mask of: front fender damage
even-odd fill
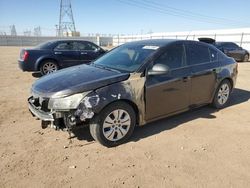
[[[77,108],[76,115],[83,121],[87,119],[91,119],[94,115],[100,113],[102,109],[111,103],[117,101],[121,100],[126,101],[132,104],[138,118],[138,124],[141,125],[145,124],[145,93],[144,89],[145,83],[145,77],[141,77],[141,74],[137,73],[133,73],[135,74],[131,74],[129,79],[125,81],[110,85],[100,88],[88,94],[82,102],[78,109]]]
[[[145,78],[140,76],[142,75],[137,73],[136,74],[132,74],[128,80],[103,87],[91,92],[83,98],[76,110],[68,113],[65,113],[64,118],[64,123],[68,130],[70,130],[74,127],[79,123],[84,124],[88,124],[90,120],[94,117],[95,114],[99,114],[105,107],[111,103],[121,100],[129,102],[135,110],[137,118],[137,124],[142,125],[146,124],[145,119]]]
[[[81,121],[85,121],[86,119],[90,119],[94,116],[94,112],[93,109],[99,104],[100,100],[100,99],[99,95],[94,92],[93,92],[88,96],[87,96],[83,99],[78,107],[78,108],[75,113],[75,116],[80,118]]]
[[[71,135],[71,131],[79,124],[80,125],[88,125],[89,120],[95,115],[93,108],[99,104],[100,99],[98,95],[93,92],[91,92],[91,93],[83,98],[78,107],[76,110],[68,112],[65,112],[63,117],[64,125],[66,126],[66,130],[70,133],[68,134]],[[71,139],[71,136],[70,137]]]

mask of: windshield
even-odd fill
[[[118,70],[124,72],[135,72],[143,63],[145,59],[146,59],[154,52],[160,47],[158,46],[147,45],[139,44],[127,44],[120,46],[109,52],[105,55],[98,59],[93,63],[95,65]]]

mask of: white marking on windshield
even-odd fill
[[[141,49],[145,49],[156,50],[160,47],[158,46],[145,46]]]

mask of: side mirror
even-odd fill
[[[156,64],[151,68],[153,69],[148,70],[148,75],[160,75],[167,74],[169,71],[169,67],[163,64]]]

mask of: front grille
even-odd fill
[[[48,108],[49,99],[48,98],[44,98],[41,105],[41,110],[43,110],[45,112],[49,112],[50,110]]]
[[[36,98],[32,97],[32,103],[37,107],[41,106],[40,105],[39,100],[39,98]]]
[[[35,98],[33,97],[35,96],[31,97],[29,101],[32,103],[33,103],[34,106],[39,107],[40,107],[41,110],[45,112],[50,112],[50,110],[48,108],[49,98],[45,98],[37,97],[39,98]]]

